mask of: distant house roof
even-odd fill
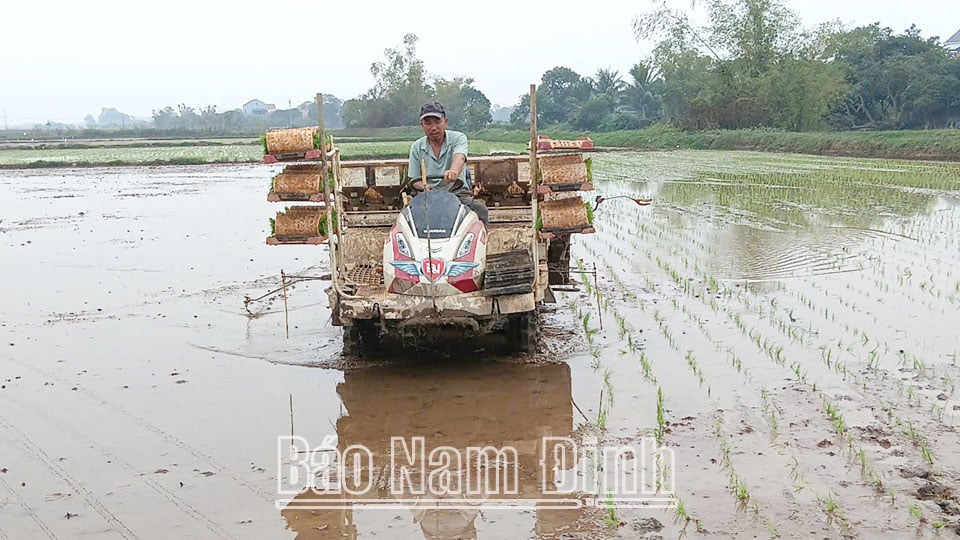
[[[276,109],[275,105],[266,103],[258,99],[252,99],[243,105],[242,108],[245,115],[261,115],[275,111]]]
[[[949,49],[953,50],[960,49],[960,31],[958,31],[945,42],[944,41],[944,46]]]

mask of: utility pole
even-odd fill
[[[3,112],[4,126],[4,131],[6,131],[8,130],[7,123],[7,118],[6,111],[4,108]]]

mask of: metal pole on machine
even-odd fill
[[[530,183],[532,218],[534,229],[531,246],[532,250],[534,275],[534,280],[533,284],[534,296],[536,299],[536,293],[539,289],[540,276],[539,265],[539,244],[538,240],[539,232],[536,227],[538,217],[537,152],[537,122],[536,99],[536,84],[530,84],[530,148],[529,153],[530,165],[529,169],[530,173]]]
[[[323,109],[323,93],[316,93],[316,100],[318,111],[318,134],[320,141],[320,169],[321,175],[320,182],[323,187],[327,236],[327,241],[329,248],[329,261],[330,269],[335,281],[340,269],[340,263],[337,250],[339,243],[339,237],[335,233],[333,225],[333,214],[337,206],[335,187],[330,185],[328,170],[329,170],[324,124]]]
[[[429,202],[429,196],[425,195],[428,188],[425,160],[421,158],[420,169],[420,176],[422,184],[424,188],[424,194],[423,192],[427,220],[426,225],[427,229],[426,234],[427,248],[428,252],[426,260],[421,265],[428,265],[420,270],[425,273],[429,269],[430,274],[434,274],[433,254],[431,244],[431,238],[432,232],[430,211]],[[431,296],[433,310],[433,314],[437,315],[437,308],[436,297]],[[432,282],[433,277],[427,276]]]

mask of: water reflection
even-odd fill
[[[648,212],[639,214],[642,220],[682,231],[696,248],[682,256],[683,262],[699,262],[700,270],[719,279],[763,281],[861,271],[885,241],[914,241],[910,236],[915,218],[928,219],[956,186],[957,165],[820,158],[714,152],[681,153],[613,156],[601,160],[596,170],[606,193],[624,193],[635,196],[652,194],[657,202]],[[600,216],[609,223],[623,213],[609,212]],[[626,215],[638,213],[631,207]]]
[[[576,502],[571,498],[544,494],[544,488],[558,481],[540,468],[543,458],[552,472],[554,456],[543,456],[542,437],[574,437],[570,368],[565,364],[533,366],[452,364],[379,368],[348,372],[336,389],[346,411],[336,422],[337,449],[341,454],[355,444],[370,450],[373,460],[354,469],[368,488],[349,496],[308,490],[297,495],[281,513],[299,539],[356,538],[370,534],[398,538],[452,539],[554,536],[563,532],[593,527],[584,510],[558,510],[546,500]],[[438,479],[418,477],[419,458],[411,461],[411,483],[397,494],[396,460],[391,463],[391,450],[403,449],[413,455],[468,455],[470,447],[513,448],[477,469],[473,457],[451,467],[460,472],[452,477],[456,486],[488,487],[499,482],[491,491],[512,491],[516,494],[417,495],[410,487],[423,480],[435,486]],[[523,508],[483,510],[479,506],[519,501],[532,501]],[[371,509],[363,506],[392,504],[403,499],[415,502],[409,508]],[[305,508],[338,499],[348,500],[338,508]],[[414,440],[423,436],[423,453],[418,452]],[[421,501],[442,498],[445,504]],[[397,437],[409,446],[397,447]]]

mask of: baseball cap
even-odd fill
[[[426,117],[431,116],[439,118],[445,118],[446,116],[445,110],[442,104],[436,101],[422,105],[420,113],[420,120],[422,120]]]

